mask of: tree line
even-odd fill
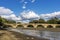
[[[60,19],[56,17],[52,18],[48,19],[50,20],[45,20],[41,18],[38,20],[32,20],[28,23],[42,23],[53,24],[60,24]],[[8,20],[0,17],[0,24],[1,22],[4,23],[16,23],[16,21],[12,20]],[[17,22],[20,23],[22,22]]]
[[[11,24],[15,23],[16,23],[16,22],[12,20],[8,20],[4,18],[0,17],[0,29],[5,30],[8,26],[3,23],[13,23]]]
[[[60,24],[60,19],[56,17],[52,18],[48,19],[50,20],[45,20],[41,18],[38,20],[33,20],[28,23],[41,23],[52,24]]]

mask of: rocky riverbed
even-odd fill
[[[36,37],[30,36],[23,34],[16,32],[4,30],[0,30],[0,40],[46,40],[48,39],[38,38]]]

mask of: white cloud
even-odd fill
[[[48,19],[53,17],[57,17],[60,18],[60,11],[51,13],[43,14],[38,15],[38,14],[33,11],[30,10],[24,11],[21,13],[21,16],[17,17],[12,10],[9,9],[4,7],[0,7],[0,16],[7,19],[12,20],[18,21],[22,21],[26,23],[30,21],[28,20],[40,19],[38,18]]]
[[[15,14],[11,14],[10,17],[11,19],[16,21],[21,20],[21,17],[16,17],[16,15]]]
[[[29,2],[24,2],[26,4]]]
[[[24,2],[23,6],[22,7],[24,10],[26,8],[26,4],[29,2]]]
[[[0,15],[2,18],[8,19],[9,17],[10,16],[4,15]]]
[[[21,22],[25,23],[29,23],[30,20],[24,20]]]
[[[22,18],[27,20],[28,19],[34,19],[39,18],[39,15],[32,11],[23,11],[21,14],[21,16]]]
[[[60,15],[60,11],[51,13],[44,14],[40,14],[40,18],[49,19],[49,18],[58,17],[59,19]]]
[[[31,0],[32,3],[36,2],[34,1],[36,0]]]
[[[4,7],[0,7],[0,16],[4,18],[9,18],[11,14],[14,14],[12,13],[14,12],[9,9]]]
[[[13,11],[9,9],[4,7],[0,7],[0,16],[6,19],[13,20],[18,21],[16,20],[21,20],[21,17],[16,17],[16,16]]]
[[[1,17],[2,17],[9,20],[20,21],[21,19],[21,17],[16,17],[16,15],[14,14],[10,14],[12,15],[1,15]]]
[[[14,12],[9,9],[4,7],[0,7],[0,15],[5,14],[12,14]]]
[[[24,4],[22,8],[25,9],[26,7]]]
[[[26,0],[22,0],[20,2],[22,3]]]

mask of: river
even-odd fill
[[[52,40],[60,40],[60,32],[56,32],[48,31],[44,30],[46,31],[35,30],[23,29],[8,29],[11,31],[19,32],[20,33],[32,36],[41,37],[39,38],[44,38]]]

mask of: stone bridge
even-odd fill
[[[42,24],[38,23],[36,24],[32,23],[22,24],[9,24],[5,23],[5,25],[8,25],[8,27],[17,28],[31,28],[29,27],[34,28],[60,28],[60,24]]]

